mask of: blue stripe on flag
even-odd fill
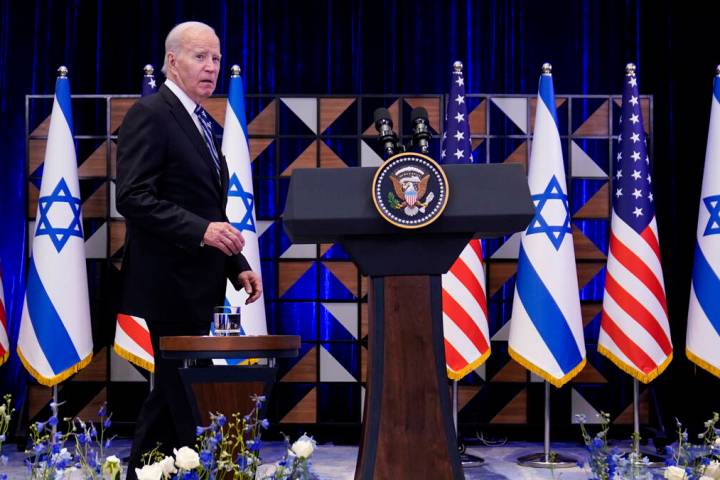
[[[699,244],[696,244],[693,274],[693,286],[696,296],[703,311],[718,334],[720,336],[720,302],[717,297],[720,290],[720,280],[705,257]]]
[[[43,353],[55,374],[59,374],[81,361],[80,357],[61,319],[48,295],[36,269],[34,259],[31,258],[27,282],[27,298],[28,314],[40,347]]]
[[[558,363],[564,374],[566,374],[578,366],[583,359],[571,330],[561,310],[536,271],[521,246],[519,255],[518,272],[523,272],[517,276],[517,288],[524,307],[550,352]]]
[[[229,103],[239,122],[240,123],[246,139],[248,138],[245,109],[244,94],[244,90],[242,81],[242,77],[238,76],[239,77],[231,77],[228,97]]]
[[[557,128],[558,124],[555,102],[554,90],[552,76],[548,74],[542,74],[540,77],[538,93],[544,103],[551,114]]]
[[[716,76],[714,79],[713,86],[713,90],[714,96],[716,101],[720,102],[720,77]]]
[[[71,134],[73,133],[72,111],[71,106],[71,98],[69,80],[67,77],[63,78],[61,77],[56,80],[56,91],[55,95],[59,105],[60,106],[69,127]]]

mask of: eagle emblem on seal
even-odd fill
[[[394,174],[388,175],[393,185],[394,193],[389,191],[388,198],[388,202],[393,209],[402,209],[406,215],[411,217],[424,212],[435,196],[433,192],[427,192],[430,175],[419,168],[413,166],[409,166],[397,170]]]

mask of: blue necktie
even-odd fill
[[[211,154],[218,177],[220,179],[220,165],[219,156],[213,140],[212,128],[209,117],[205,109],[198,104],[193,112],[199,117],[201,128],[205,142]]]

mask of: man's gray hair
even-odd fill
[[[172,52],[177,56],[182,46],[183,38],[186,31],[193,29],[206,29],[216,35],[214,29],[208,25],[204,23],[196,21],[188,21],[176,25],[168,34],[165,41],[165,49],[164,62],[161,71],[167,76],[168,62],[168,53]]]

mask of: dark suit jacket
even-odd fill
[[[117,162],[117,209],[126,219],[127,232],[122,269],[124,283],[120,312],[145,318],[149,322],[186,322],[210,326],[213,305],[223,305],[227,277],[239,288],[236,275],[251,268],[242,255],[228,257],[216,248],[200,245],[210,221],[228,221],[225,212],[228,178],[227,165],[221,155],[221,180],[217,175],[210,152],[200,132],[179,99],[164,84],[156,94],[144,97],[129,110],[119,130]]]

